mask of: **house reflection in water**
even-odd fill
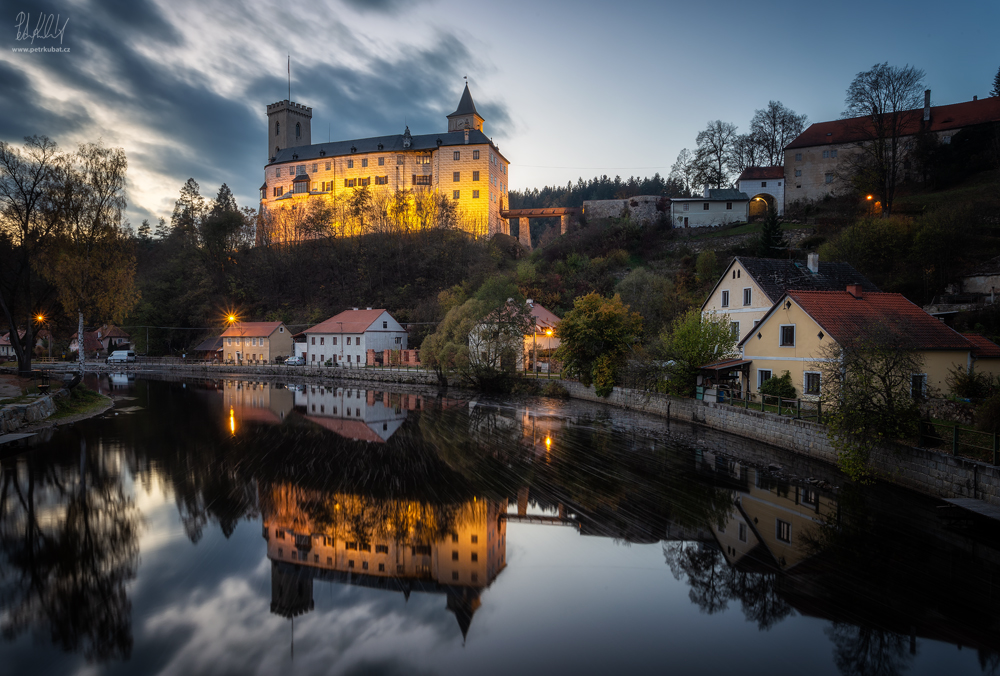
[[[271,424],[280,424],[293,409],[293,394],[282,385],[263,382],[226,379],[222,384],[222,394],[227,426],[231,424],[234,431],[242,422],[253,422]]]
[[[406,419],[408,411],[422,410],[424,406],[423,398],[417,395],[386,392],[353,388],[308,385],[298,387],[295,391],[295,408],[308,420],[349,439],[380,443],[389,439],[400,427]]]
[[[344,493],[328,493],[283,483],[261,486],[259,495],[268,557],[272,563],[272,613],[290,618],[313,610],[313,579],[401,592],[408,596],[412,592],[445,594],[447,609],[454,613],[464,638],[480,601],[480,594],[506,566],[506,522],[500,518],[507,506],[501,501],[476,499],[463,504],[438,505],[404,500],[381,499]]]

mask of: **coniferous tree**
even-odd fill
[[[781,229],[781,220],[777,213],[776,208],[770,207],[767,212],[758,241],[757,248],[757,255],[766,258],[772,258],[776,256],[778,251],[788,246],[788,243]]]
[[[990,95],[994,97],[1000,96],[1000,67],[998,70],[994,78],[993,85]]]

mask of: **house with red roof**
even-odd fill
[[[1000,376],[1000,346],[981,335],[972,333],[966,333],[962,335],[972,344],[972,353],[973,367],[977,372],[995,377]]]
[[[784,211],[785,179],[783,166],[771,166],[769,167],[749,167],[742,172],[737,180],[737,189],[750,197],[749,218],[765,216],[768,208],[776,208],[778,215],[783,215]]]
[[[819,367],[828,357],[830,347],[862,337],[878,326],[887,327],[906,336],[923,360],[922,372],[911,374],[912,385],[921,395],[948,392],[948,373],[958,367],[965,369],[972,367],[976,350],[1000,356],[1000,347],[987,341],[978,347],[966,337],[925,312],[900,294],[865,291],[861,284],[850,284],[843,290],[788,290],[749,333],[738,344],[743,360],[749,360],[749,391],[756,393],[764,381],[789,370],[799,397],[807,398],[819,395],[823,384]]]
[[[306,360],[309,365],[320,365],[327,362],[348,367],[361,367],[366,361],[366,352],[369,348],[377,353],[387,350],[407,350],[408,332],[384,309],[354,308],[340,313],[304,331],[306,342]]]
[[[815,200],[844,188],[844,161],[872,138],[872,127],[866,118],[849,118],[812,124],[785,148],[786,201]],[[943,145],[950,143],[953,136],[966,128],[1000,122],[1000,97],[992,97],[942,106],[930,106],[930,90],[926,90],[924,108],[905,111],[902,126],[904,150],[912,146],[913,139],[919,133],[933,133]],[[900,180],[909,180],[904,157],[904,166],[900,168]]]
[[[291,334],[281,321],[265,322],[246,322],[238,321],[232,323],[221,335],[223,342],[222,349],[226,363],[272,363],[277,356],[287,357],[292,354],[293,343]]]

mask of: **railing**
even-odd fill
[[[993,464],[1000,465],[1000,436],[995,432],[988,432],[961,426],[957,423],[921,420],[919,432],[920,436],[919,445],[926,448],[942,448],[950,449],[951,454]]]
[[[722,389],[719,393],[721,402],[751,410],[775,413],[782,416],[789,416],[798,419],[813,420],[821,424],[823,419],[822,404],[819,399],[783,398],[778,396],[758,393],[751,393],[739,398],[728,396],[728,392]]]

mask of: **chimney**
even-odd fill
[[[807,257],[807,266],[810,271],[815,274],[818,274],[819,268],[819,258],[818,253],[809,253]]]
[[[978,96],[974,94],[973,99],[974,102],[978,100]]]
[[[850,284],[852,285],[847,285],[846,290],[854,297],[859,299],[863,297],[863,292],[862,285],[858,284]]]
[[[930,102],[931,90],[927,89],[924,93],[924,105],[923,122],[930,122]]]
[[[708,199],[710,198],[710,185],[706,184],[704,187],[703,194],[703,198]]]

